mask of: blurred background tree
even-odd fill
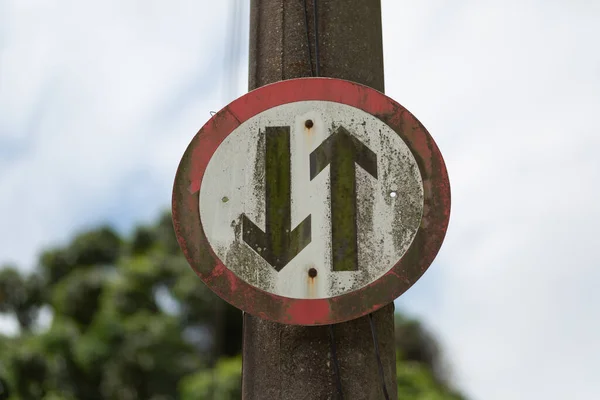
[[[0,268],[0,313],[11,315],[18,321],[20,332],[15,337],[0,336],[0,400],[101,400],[138,400],[200,399],[231,400],[240,398],[241,362],[241,312],[218,298],[194,274],[179,250],[173,231],[170,213],[164,213],[153,226],[138,226],[128,238],[122,238],[110,227],[104,226],[78,234],[68,246],[47,250],[41,254],[38,267],[30,274],[24,274],[12,264]],[[396,341],[399,397],[403,399],[463,399],[450,388],[437,343],[419,322],[398,314],[396,320]],[[38,320],[50,321],[41,327]]]

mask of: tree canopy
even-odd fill
[[[240,398],[241,352],[241,313],[212,293],[193,273],[179,250],[173,231],[170,214],[165,212],[154,225],[136,227],[131,235],[123,237],[107,225],[79,233],[67,245],[42,252],[37,268],[27,275],[12,264],[0,268],[0,313],[11,315],[18,321],[20,332],[15,336],[0,336],[0,399],[29,400],[137,400],[200,399],[231,400]],[[400,399],[463,399],[448,386],[437,343],[418,322],[398,314],[396,322],[398,389]],[[50,322],[40,327],[39,320]]]

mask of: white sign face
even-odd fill
[[[221,144],[210,160],[202,181],[199,198],[201,224],[210,245],[226,267],[249,284],[270,293],[291,298],[306,299],[330,298],[357,290],[375,281],[394,266],[410,246],[420,226],[423,213],[423,184],[415,158],[399,135],[379,119],[351,106],[327,101],[302,101],[277,106],[254,116],[237,127]]]

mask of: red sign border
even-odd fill
[[[173,222],[178,242],[191,267],[207,286],[219,296],[234,306],[253,315],[280,323],[298,325],[321,325],[338,323],[361,317],[388,304],[405,292],[423,275],[435,258],[443,242],[449,222],[450,208],[450,187],[444,160],[436,144],[424,126],[404,107],[375,89],[349,81],[330,78],[299,78],[278,82],[258,88],[235,100],[212,117],[194,137],[183,155],[176,174],[172,202]],[[264,291],[244,281],[227,268],[212,249],[203,230],[199,212],[199,190],[208,163],[222,141],[246,120],[272,107],[293,102],[312,100],[331,101],[355,107],[378,118],[396,132],[408,146],[416,160],[422,177],[424,190],[424,206],[421,224],[410,247],[396,265],[377,280],[356,291],[325,299],[300,299],[284,297]]]

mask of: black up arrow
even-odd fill
[[[301,251],[311,242],[311,218],[309,214],[295,229],[291,231],[291,165],[290,142],[290,126],[281,127],[266,127],[265,175],[266,231],[265,233],[251,221],[246,215],[242,214],[242,220],[243,240],[279,272],[284,267]]]
[[[310,154],[310,170],[311,180],[315,178],[326,166],[330,164],[331,198],[332,252],[333,271],[358,271],[356,186],[355,163],[359,165],[368,173],[377,178],[377,155],[348,132],[345,128],[340,127],[316,149]]]

